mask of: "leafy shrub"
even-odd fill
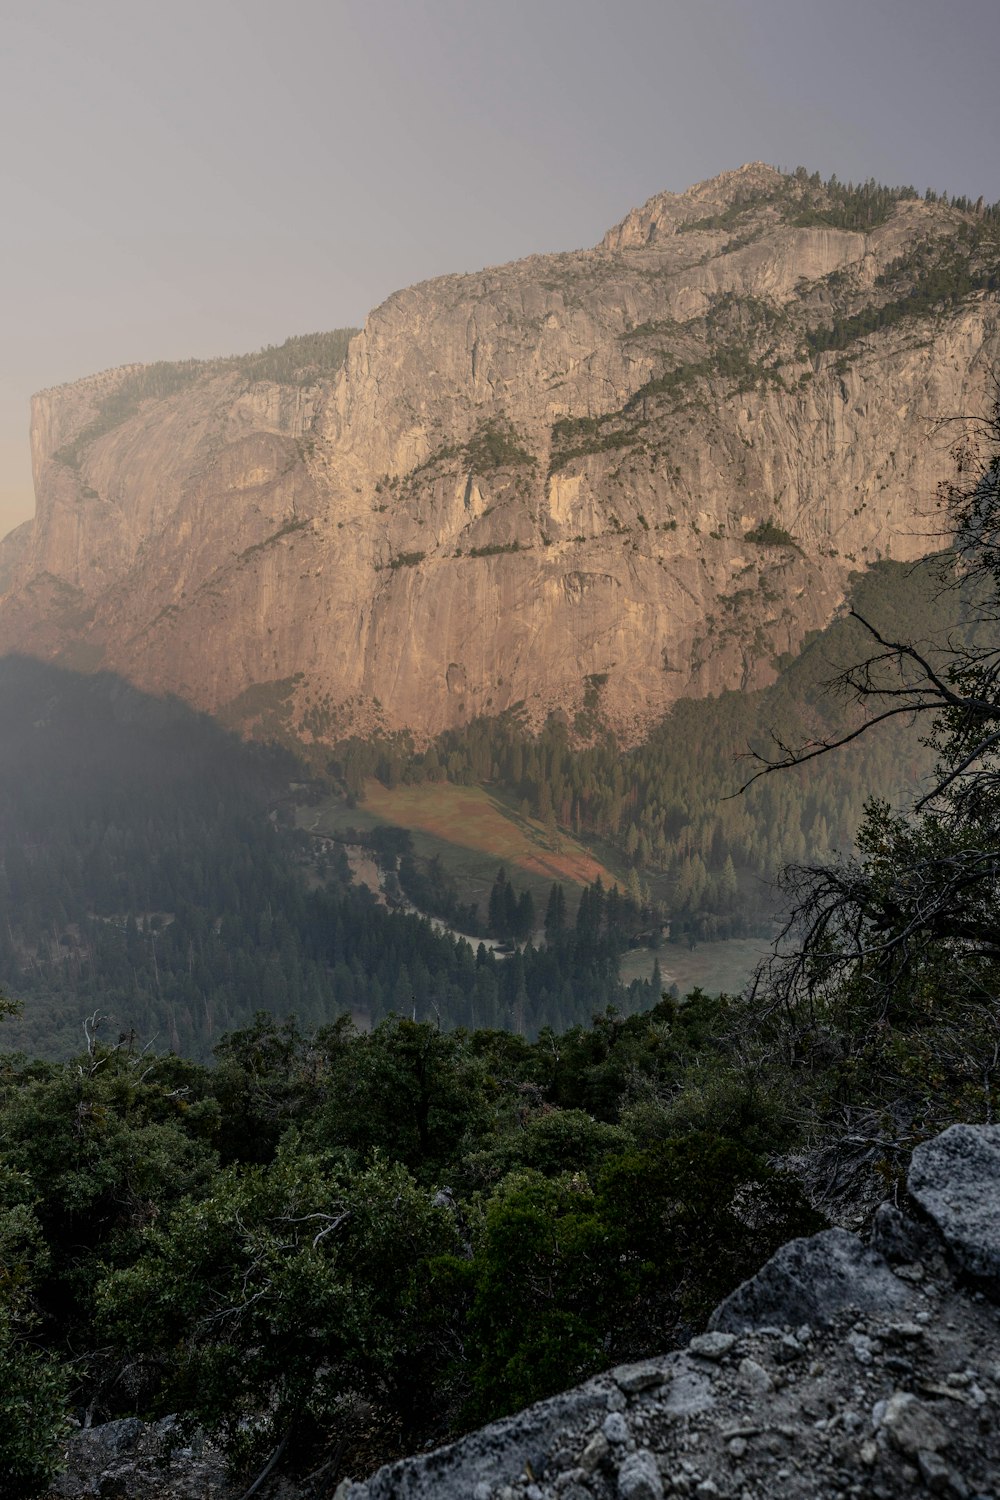
[[[64,1416],[69,1385],[68,1372],[59,1360],[28,1341],[38,1321],[34,1306],[34,1280],[48,1268],[49,1257],[39,1222],[27,1204],[16,1201],[0,1209],[0,1491],[11,1500],[30,1500],[44,1493],[59,1467],[59,1442],[67,1427]],[[13,1172],[0,1172],[0,1198],[15,1199],[30,1191],[28,1180]]]
[[[718,1300],[753,1272],[787,1239],[823,1226],[795,1183],[731,1141],[705,1134],[667,1141],[648,1151],[606,1155],[595,1169],[547,1177],[537,1170],[516,1171],[492,1194],[474,1231],[474,1256],[465,1273],[472,1293],[468,1314],[472,1418],[495,1417],[553,1393],[611,1363],[671,1345],[699,1325]],[[508,1297],[511,1286],[519,1288],[516,1304]],[[614,1138],[609,1130],[603,1143],[607,1151]]]
[[[32,1500],[46,1493],[60,1466],[60,1440],[68,1429],[65,1412],[69,1383],[67,1370],[58,1361],[15,1339],[4,1328],[0,1317],[0,1483],[5,1500]]]
[[[777,546],[794,548],[798,550],[798,544],[795,538],[785,529],[768,520],[764,520],[756,527],[744,534],[744,540],[763,546]]]
[[[420,1325],[419,1266],[456,1248],[454,1226],[400,1165],[377,1161],[355,1173],[291,1150],[265,1168],[230,1169],[216,1177],[210,1198],[188,1200],[150,1233],[146,1253],[127,1268],[108,1277],[97,1291],[105,1326],[114,1341],[146,1351],[162,1372],[160,1402],[174,1403],[219,1436],[238,1464],[255,1461],[286,1434],[338,1424],[344,1388],[374,1397],[396,1381],[424,1340]]]

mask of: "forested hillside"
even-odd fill
[[[656,986],[618,984],[618,955],[628,940],[628,912],[612,904],[578,933],[572,920],[560,924],[544,949],[531,946],[505,959],[433,930],[425,920],[380,906],[365,889],[351,885],[342,851],[323,850],[291,826],[292,799],[309,793],[290,754],[245,744],[176,701],[149,698],[112,676],[82,677],[21,658],[0,661],[0,906],[0,986],[26,1003],[23,1017],[10,1027],[9,1042],[48,1055],[65,1055],[81,1045],[83,1017],[99,1011],[120,1031],[194,1057],[206,1057],[217,1037],[262,1009],[318,1026],[345,1012],[373,1021],[391,1011],[448,1025],[500,1025],[534,1034],[542,1024],[568,1025],[614,1003],[629,1011],[657,999]]]
[[[909,795],[931,762],[916,733],[902,725],[862,740],[849,757],[829,758],[735,794],[754,772],[751,750],[766,750],[777,739],[798,745],[862,721],[863,711],[850,695],[832,686],[837,674],[865,656],[869,637],[855,621],[844,617],[808,641],[800,655],[785,660],[779,680],[770,688],[678,703],[642,745],[624,751],[601,721],[601,680],[591,679],[586,708],[572,719],[554,714],[540,736],[527,733],[516,711],[445,734],[425,751],[415,752],[404,735],[381,743],[351,741],[338,745],[332,767],[348,791],[358,794],[372,773],[388,783],[446,778],[497,786],[556,833],[557,826],[600,841],[623,865],[623,883],[637,901],[652,898],[661,904],[674,938],[706,939],[769,931],[777,908],[773,882],[785,864],[851,849],[866,799],[874,795],[897,801]],[[944,556],[914,565],[882,563],[855,578],[851,604],[877,626],[890,622],[910,639],[943,643],[961,623],[966,606],[960,593],[941,590],[941,572],[951,566]]]

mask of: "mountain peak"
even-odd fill
[[[679,194],[665,190],[648,199],[642,206],[631,210],[620,223],[609,229],[602,242],[602,249],[615,250],[646,247],[664,234],[673,234],[680,225],[722,215],[738,206],[748,206],[756,200],[764,202],[785,192],[794,180],[766,163],[757,161],[748,163],[692,185]]]

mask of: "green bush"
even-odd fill
[[[60,1442],[68,1428],[65,1413],[69,1385],[68,1370],[53,1358],[14,1339],[4,1328],[0,1316],[0,1491],[7,1500],[32,1500],[45,1494],[60,1467]]]
[[[38,1221],[28,1204],[16,1200],[30,1193],[29,1179],[8,1170],[0,1170],[0,1202],[8,1205],[0,1208],[0,1493],[8,1500],[32,1500],[46,1491],[59,1466],[59,1443],[67,1428],[65,1413],[69,1384],[67,1368],[54,1356],[34,1346],[29,1340],[38,1321],[35,1305],[35,1278],[48,1269],[49,1257]]]
[[[756,527],[744,534],[744,540],[763,546],[773,546],[790,547],[799,550],[798,542],[788,531],[769,520],[764,520]]]

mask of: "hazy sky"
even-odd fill
[[[0,346],[0,533],[32,512],[27,432],[30,392],[124,362],[243,352],[297,333],[356,323],[393,289],[433,275],[594,242],[633,205],[753,159],[884,181],[1000,199],[1000,3],[990,0],[482,0],[6,0],[0,55],[2,342]]]

